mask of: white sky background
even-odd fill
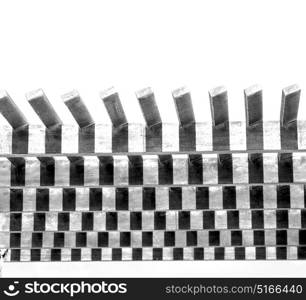
[[[113,1],[93,0],[89,1],[67,0],[50,0],[4,1],[0,0],[0,34],[1,38],[0,57],[0,89],[6,89],[15,101],[21,105],[32,123],[40,121],[25,100],[24,94],[34,89],[43,88],[65,122],[72,122],[72,117],[62,103],[60,96],[74,88],[79,91],[97,122],[109,121],[98,92],[113,86],[118,90],[130,121],[143,120],[134,94],[136,90],[149,86],[154,89],[163,118],[168,121],[177,121],[171,93],[173,89],[186,85],[191,89],[197,120],[210,119],[208,90],[219,85],[225,85],[228,89],[230,105],[230,119],[244,119],[243,89],[258,82],[264,89],[264,117],[275,119],[279,117],[281,89],[295,82],[306,88],[306,54],[305,31],[306,25],[304,1],[224,0],[215,0],[209,1],[197,0]]]
[[[297,0],[213,0],[209,1],[199,0],[109,0],[48,0],[6,1],[0,0],[0,89],[6,89],[14,100],[24,111],[30,122],[39,124],[39,120],[25,99],[25,93],[38,88],[43,88],[47,96],[57,109],[62,119],[67,123],[73,122],[71,115],[63,104],[60,95],[77,88],[97,122],[110,122],[98,93],[114,85],[119,92],[129,121],[143,121],[134,92],[150,85],[155,92],[163,120],[177,121],[171,91],[185,85],[190,88],[197,120],[210,120],[208,90],[222,84],[228,88],[231,120],[245,119],[243,89],[255,84],[261,84],[264,90],[264,119],[278,119],[280,111],[281,89],[296,82],[303,89],[300,110],[300,118],[306,118],[305,90],[306,86],[306,41],[305,37],[306,19],[306,2]],[[7,274],[15,274],[11,263],[10,270]],[[147,262],[140,267],[147,270]],[[106,269],[110,270],[112,265],[108,263]],[[165,270],[169,270],[169,265],[165,264]],[[236,269],[234,263],[230,270]],[[280,272],[285,272],[283,268],[279,268]],[[203,266],[203,273],[208,270]]]

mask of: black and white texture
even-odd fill
[[[76,121],[77,126],[64,124],[41,89],[27,94],[27,99],[44,125],[32,125],[6,92],[0,92],[0,111],[9,124],[0,127],[0,247],[5,255],[6,261],[74,261],[127,260],[204,260],[306,259],[306,121],[298,119],[300,89],[295,85],[282,90],[280,121],[263,121],[262,90],[256,86],[244,90],[246,121],[229,121],[227,90],[223,86],[209,91],[212,121],[199,123],[195,119],[190,92],[184,87],[172,93],[179,121],[176,125],[164,122],[161,118],[153,91],[149,88],[137,92],[136,97],[143,113],[145,124],[129,123],[117,92],[111,88],[101,95],[112,124],[96,124],[79,94],[75,90],[63,96],[63,100]]]

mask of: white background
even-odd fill
[[[185,85],[190,88],[198,121],[209,119],[208,90],[222,84],[228,88],[231,119],[244,119],[243,89],[258,82],[264,89],[264,119],[275,119],[279,118],[281,89],[297,82],[302,88],[306,88],[306,44],[305,40],[306,8],[304,1],[227,0],[149,0],[113,0],[109,1],[97,0],[50,0],[0,1],[0,89],[6,89],[14,100],[20,105],[31,122],[36,123],[41,122],[25,100],[24,93],[42,87],[66,124],[74,121],[62,102],[61,95],[75,88],[79,91],[97,122],[110,122],[99,96],[99,92],[112,86],[116,87],[122,99],[129,121],[140,121],[142,117],[134,93],[139,89],[149,86],[153,88],[164,120],[177,121],[171,95],[171,90]],[[306,266],[305,262],[149,262],[115,263],[59,263],[5,264],[2,276],[181,276],[306,276]],[[299,117],[305,116],[306,106],[303,91]]]

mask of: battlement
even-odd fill
[[[228,94],[223,86],[209,91],[211,121],[201,122],[196,121],[190,91],[184,87],[172,92],[178,123],[168,123],[162,120],[153,90],[149,88],[138,91],[135,98],[139,103],[145,123],[132,123],[128,121],[117,91],[112,88],[102,92],[100,96],[112,123],[99,124],[95,122],[82,98],[76,90],[62,96],[63,101],[76,121],[75,125],[65,124],[42,90],[27,93],[26,98],[43,123],[40,125],[32,124],[5,90],[0,92],[0,112],[8,123],[0,126],[0,249],[6,261],[75,261],[128,260],[295,259],[306,259],[306,119],[297,119],[301,90],[295,84],[282,90],[280,120],[263,121],[263,95],[260,87],[254,86],[244,90],[245,108],[245,117],[243,121],[231,121],[229,117]]]

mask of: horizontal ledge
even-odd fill
[[[265,248],[270,246],[264,245],[256,245],[254,246],[207,246],[209,247],[193,246],[177,247],[173,246],[155,247],[151,246],[145,247],[146,246],[140,247],[117,247],[114,249],[118,248],[123,249],[123,248],[128,249],[142,248],[143,249],[164,248],[162,249],[186,248],[213,248],[211,249],[218,248],[239,248],[243,247],[250,248],[248,247],[256,248],[260,248],[264,247]],[[38,249],[113,249],[115,248],[105,247],[75,247],[71,248],[51,247],[44,247]],[[290,245],[283,245],[277,246],[279,245],[275,245],[270,247],[290,247]],[[305,246],[306,248],[306,245],[300,244],[298,245],[293,245],[294,247]],[[23,248],[23,249],[27,249],[29,250],[34,248],[32,247]],[[9,249],[20,249],[22,248],[18,248],[13,247]]]
[[[306,148],[304,149],[279,149],[281,150],[273,149],[247,150],[218,150],[196,151],[176,151],[168,152],[170,151],[160,152],[162,151],[156,152],[107,152],[85,153],[82,152],[78,153],[38,153],[16,154],[5,154],[1,153],[0,158],[20,157],[24,158],[25,157],[65,157],[70,156],[74,157],[83,156],[129,156],[152,155],[178,155],[185,154],[189,155],[204,154],[239,154],[274,153],[295,153],[306,152]]]
[[[31,248],[24,248],[23,251],[18,259],[11,259],[10,255],[13,250],[20,250],[20,248],[11,248],[6,257],[5,262],[11,263],[18,262],[27,263],[35,261],[42,262],[92,262],[96,264],[99,260],[104,263],[108,262],[110,263],[116,261],[137,262],[151,261],[155,263],[158,261],[162,262],[179,261],[189,262],[196,261],[213,261],[214,265],[218,260],[220,264],[223,261],[272,261],[300,261],[306,259],[305,255],[298,253],[299,248],[305,249],[306,245],[284,246],[273,246],[259,245],[257,246],[201,246],[195,247],[191,246],[171,247],[134,247],[100,248],[96,247],[72,248],[42,248],[39,259],[31,259]],[[144,251],[139,259],[133,259],[132,252],[133,249],[138,249],[140,248]],[[92,258],[91,253],[93,249],[101,250],[102,255],[98,260]],[[81,253],[79,259],[75,260],[72,259],[72,249],[79,249]],[[190,253],[184,251],[187,250],[193,250],[195,249],[201,249],[203,252],[200,258],[196,256],[194,252]],[[276,249],[286,248],[285,257],[277,257]],[[241,257],[235,257],[235,249],[244,249],[246,254]],[[162,249],[161,256],[157,258],[153,256],[153,249]],[[55,259],[51,258],[52,249],[59,251],[60,256]],[[256,249],[265,249],[265,255],[256,257]],[[112,257],[113,249],[117,249],[122,251],[119,257]],[[174,257],[174,249],[182,249],[182,254],[178,257]],[[223,249],[224,253],[218,256],[216,252],[217,249]],[[275,250],[270,253],[268,250]],[[124,252],[124,250],[128,250],[130,252]],[[66,253],[61,251],[65,249]]]
[[[166,249],[185,248],[192,248],[190,249],[199,248],[206,248],[204,249],[212,248],[210,249],[219,248],[242,248],[240,247],[247,248],[259,248],[276,247],[274,248],[283,247],[306,247],[306,245],[302,244],[294,244],[290,245],[251,245],[247,246],[243,245],[223,246],[170,246],[156,247],[151,246],[133,247],[126,247],[122,246],[114,247],[65,247],[40,247],[42,248],[34,247],[29,247],[21,248],[15,247],[9,248],[10,250],[15,249],[29,249],[27,250],[34,249],[61,249],[59,250],[66,249],[133,249],[137,248],[148,249],[161,248]]]
[[[161,232],[171,231],[180,232],[184,232],[186,233],[191,231],[202,232],[216,231],[223,232],[228,232],[240,230],[251,232],[257,231],[260,230],[264,231],[279,230],[294,231],[298,230],[295,228],[278,228],[274,227],[276,228],[249,228],[245,229],[237,228],[207,229],[178,229],[178,228],[174,230],[165,228],[166,229],[154,229],[150,230],[146,229],[134,230],[99,230],[101,231],[93,230],[61,230],[53,231],[49,230],[43,231],[36,230],[38,231],[9,231],[9,233],[34,233],[32,232],[39,233],[67,233],[74,232],[72,233],[83,232],[90,232],[94,233],[105,232],[119,233],[128,232],[133,233],[138,232],[152,232],[156,231]],[[303,230],[306,230],[306,228],[303,228],[299,227],[298,229]],[[1,231],[2,234],[5,231]]]
[[[37,188],[41,189],[54,188],[68,188],[66,189],[75,188],[128,188],[143,187],[145,188],[150,187],[155,188],[157,187],[162,188],[185,187],[211,187],[234,186],[272,186],[295,185],[302,185],[306,184],[306,182],[277,182],[273,183],[221,183],[215,184],[217,183],[211,184],[175,184],[171,185],[167,184],[154,184],[132,185],[128,184],[124,185],[69,185],[43,186],[39,185],[35,186],[0,186],[0,189],[30,189]]]
[[[208,258],[199,259],[193,258],[184,259],[162,258],[163,259],[144,258],[137,260],[131,257],[125,258],[123,256],[121,260],[115,259],[108,259],[94,260],[86,258],[78,260],[65,259],[57,260],[46,259],[42,260],[30,260],[32,259],[24,260],[5,260],[5,263],[13,264],[14,266],[17,262],[19,268],[21,263],[57,263],[81,263],[79,262],[88,263],[95,263],[95,264],[99,262],[104,264],[107,263],[116,263],[120,262],[129,263],[127,262],[133,263],[152,262],[155,264],[158,262],[163,263],[170,262],[177,263],[178,261],[185,262],[197,262],[201,261],[205,263],[210,261],[216,264],[216,262],[222,263],[222,261],[236,262],[254,261],[258,261],[263,262],[263,261],[272,262],[288,262],[294,261],[299,262],[305,260],[306,258],[294,258],[290,257],[286,258],[263,258],[249,257],[245,256],[245,258],[226,258],[222,259]],[[249,247],[242,247],[243,248],[267,248],[264,246],[251,246]],[[228,248],[232,249],[237,248],[242,248],[238,246],[234,247],[220,247],[225,249]],[[283,246],[276,247],[275,248],[283,248]],[[296,245],[295,248],[299,248]],[[180,249],[186,249],[185,247]],[[89,248],[92,249],[97,249],[95,248]],[[220,248],[219,246],[215,248]],[[203,249],[203,247],[199,247]]]
[[[295,244],[291,245],[256,245],[242,246],[244,245],[238,246],[206,246],[208,247],[202,246],[175,246],[153,247],[144,247],[146,246],[138,247],[107,247],[75,247],[71,248],[61,247],[47,247],[37,248],[33,247],[29,248],[30,247],[24,248],[10,248],[10,250],[21,249],[25,250],[38,249],[46,249],[50,250],[55,249],[61,250],[66,249],[72,250],[70,249],[125,249],[152,249],[156,248],[169,249],[175,249],[179,248],[184,249],[193,249],[198,248],[205,249],[226,248],[265,248],[269,247],[278,248],[282,248],[287,247],[285,248],[294,247],[306,247],[306,245],[300,244]]]
[[[241,208],[222,208],[192,209],[188,208],[184,209],[143,209],[139,209],[117,210],[62,210],[59,211],[55,210],[38,210],[16,211],[0,211],[0,213],[96,213],[103,213],[134,212],[195,212],[195,211],[199,212],[208,211],[212,212],[219,211],[262,211],[292,211],[290,210],[297,211],[306,210],[306,207],[274,208]],[[276,229],[281,229],[280,227]],[[138,230],[133,230],[136,231]]]
[[[62,249],[60,250],[67,249],[137,249],[142,248],[140,249],[165,248],[170,249],[179,248],[186,248],[190,249],[203,248],[239,248],[244,247],[242,248],[255,247],[306,247],[306,245],[302,244],[276,244],[271,243],[271,244],[260,245],[248,244],[244,244],[237,246],[223,245],[212,247],[214,246],[208,246],[207,244],[207,247],[203,246],[170,246],[172,247],[167,246],[147,247],[143,246],[139,247],[120,246],[116,247],[98,247],[100,246],[94,247],[72,247],[74,248],[66,247],[31,247],[9,248],[10,249],[18,249],[23,250],[40,249],[38,250],[45,249]]]

